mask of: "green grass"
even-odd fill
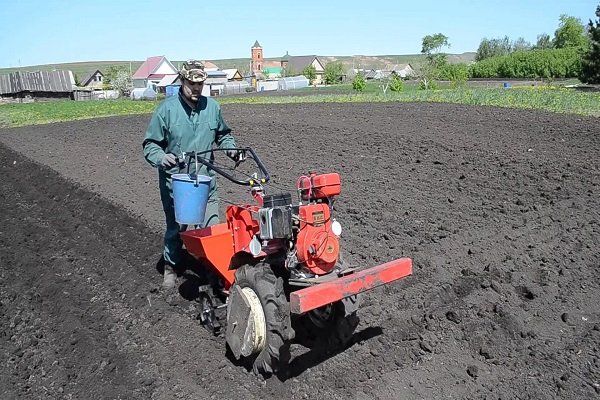
[[[63,101],[38,102],[21,104],[6,104],[0,105],[0,127],[12,127],[51,123],[94,118],[99,117],[149,113],[153,112],[158,103],[127,100],[85,101],[72,101],[67,100]]]
[[[469,87],[457,89],[444,89],[428,91],[418,90],[415,86],[405,85],[405,90],[401,92],[392,92],[388,90],[385,95],[374,85],[370,85],[369,90],[361,93],[352,91],[346,84],[327,88],[308,88],[290,92],[288,97],[284,95],[238,96],[232,97],[224,96],[217,98],[220,104],[269,104],[359,102],[440,102],[473,105],[542,110],[559,113],[569,113],[587,116],[600,116],[600,93],[579,92],[575,90],[548,86],[503,88],[491,88]],[[82,102],[64,101],[0,105],[0,127],[14,127],[93,118],[97,117],[152,113],[159,102],[155,101],[109,100],[105,101],[86,101]],[[301,91],[301,95],[294,94]]]

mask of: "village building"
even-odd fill
[[[103,87],[104,83],[104,74],[100,70],[96,69],[97,70],[92,70],[87,73],[80,82],[78,86],[81,87],[92,88],[97,88],[99,89]]]
[[[19,102],[30,102],[48,100],[72,99],[75,86],[75,82],[72,72],[67,70],[55,70],[51,71],[36,71],[32,72],[18,71],[3,75],[0,75],[0,99],[4,101]]]
[[[264,79],[284,76],[288,77],[296,75],[301,75],[303,71],[306,67],[313,66],[316,71],[316,78],[313,84],[322,84],[324,81],[323,77],[324,71],[324,65],[316,55],[300,56],[291,56],[286,50],[286,54],[278,60],[264,60],[263,47],[256,40],[251,49],[251,54],[252,58],[251,65],[251,73],[257,79]]]

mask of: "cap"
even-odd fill
[[[180,71],[180,75],[187,80],[198,83],[206,81],[207,75],[204,69],[204,63],[200,61],[196,60],[188,60],[184,62]]]

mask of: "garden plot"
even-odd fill
[[[0,398],[82,398],[247,398],[410,399],[433,398],[595,398],[600,392],[600,165],[600,141],[597,118],[505,109],[426,103],[224,105],[223,113],[239,145],[254,147],[272,174],[270,191],[293,190],[297,177],[310,171],[340,173],[343,190],[335,204],[337,216],[343,227],[342,250],[355,264],[370,266],[401,257],[413,258],[414,275],[398,283],[369,292],[359,313],[361,321],[350,348],[310,350],[295,344],[288,373],[263,382],[226,358],[224,339],[206,334],[195,318],[193,303],[179,293],[167,295],[158,290],[162,280],[155,267],[161,252],[163,216],[157,190],[157,173],[143,160],[141,143],[150,115],[128,116],[0,130],[0,348]],[[252,199],[242,190],[220,180],[220,194],[223,201],[248,202]]]

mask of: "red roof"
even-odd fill
[[[132,76],[133,79],[144,79],[148,78],[157,67],[160,63],[165,57],[163,56],[154,56],[156,57],[151,57],[146,60],[138,69]]]
[[[146,78],[156,79],[160,79],[165,78],[163,77],[167,75],[168,74],[151,74]]]

